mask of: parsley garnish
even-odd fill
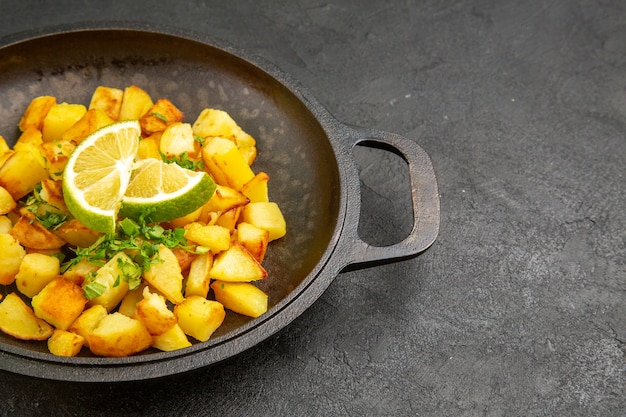
[[[27,206],[27,210],[32,213],[35,219],[46,228],[50,230],[56,230],[67,220],[68,216],[61,213],[59,208],[44,200],[41,196],[42,184],[38,183],[33,190],[33,192],[29,195],[24,204]],[[57,211],[51,211],[47,209],[59,210]]]
[[[157,112],[153,112],[150,114],[165,122],[166,124],[168,121],[167,117]]]
[[[204,162],[201,160],[194,160],[190,159],[187,152],[184,152],[179,155],[166,156],[163,152],[159,151],[160,154],[163,161],[167,163],[175,163],[183,168],[195,171],[204,170]]]
[[[95,243],[86,248],[78,248],[74,249],[76,256],[63,265],[63,272],[84,260],[102,266],[117,253],[123,251],[129,255],[138,269],[132,271],[125,265],[120,265],[128,282],[140,280],[142,271],[150,270],[150,265],[161,261],[158,257],[158,248],[162,244],[171,249],[178,248],[191,249],[186,246],[185,232],[183,228],[165,229],[160,225],[146,223],[150,212],[146,212],[137,222],[131,219],[126,218],[118,222],[116,233],[102,235]]]

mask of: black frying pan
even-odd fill
[[[149,379],[187,371],[212,364],[237,354],[267,338],[287,325],[318,299],[337,274],[347,267],[356,267],[418,255],[432,244],[438,232],[439,204],[436,181],[429,157],[415,142],[397,135],[368,129],[350,127],[337,121],[293,79],[272,66],[231,47],[197,34],[135,25],[118,25],[113,28],[62,27],[50,32],[21,35],[4,40],[0,46],[0,133],[12,144],[18,136],[17,124],[23,111],[33,97],[52,94],[60,101],[88,104],[93,90],[99,85],[122,88],[131,84],[143,87],[153,98],[168,97],[186,114],[186,121],[193,121],[202,108],[210,106],[228,111],[258,142],[259,155],[254,166],[255,171],[264,171],[270,174],[270,198],[282,207],[288,226],[288,236],[271,244],[264,264],[271,276],[259,285],[269,294],[270,310],[260,318],[252,319],[229,313],[223,325],[210,340],[179,351],[163,352],[152,350],[129,358],[105,358],[89,356],[87,351],[74,358],[57,357],[47,352],[46,342],[25,342],[0,333],[0,368],[25,375],[71,381],[115,381]],[[406,160],[410,176],[414,221],[412,231],[403,241],[390,246],[374,247],[360,239],[357,233],[360,209],[359,178],[352,151],[356,143],[367,143],[393,151]]]

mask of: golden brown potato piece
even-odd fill
[[[83,225],[79,220],[72,218],[61,225],[54,233],[72,247],[80,247],[85,248],[91,246],[101,235],[101,233],[92,230]]]
[[[60,103],[52,106],[43,121],[42,132],[42,138],[44,142],[48,142],[60,140],[65,132],[83,117],[87,110],[85,106],[81,104]]]
[[[220,226],[226,229],[231,233],[233,233],[237,224],[239,220],[242,209],[242,207],[236,207],[221,213],[215,222],[215,225]]]
[[[16,338],[24,340],[45,340],[51,336],[54,329],[46,322],[36,316],[31,308],[15,293],[9,293],[0,304],[0,330]]]
[[[185,284],[185,298],[194,295],[206,298],[208,294],[210,281],[210,272],[213,262],[213,254],[210,252],[197,256],[192,263]]]
[[[217,185],[214,193],[209,200],[203,207],[204,210],[218,212],[220,213],[234,208],[244,206],[250,202],[249,198],[239,191],[227,186]]]
[[[241,216],[241,221],[246,222],[269,232],[269,242],[283,237],[286,233],[286,223],[283,215],[278,205],[274,202],[257,202],[255,203],[250,203],[243,208]]]
[[[142,283],[139,287],[128,291],[122,300],[117,311],[131,318],[135,318],[137,310],[137,306],[140,301],[143,300],[143,291],[146,287],[146,283]]]
[[[45,179],[40,182],[42,186],[39,195],[43,201],[47,202],[45,209],[49,211],[68,214],[69,212],[65,204],[62,189],[62,181],[60,180]]]
[[[248,282],[263,279],[267,277],[267,272],[259,262],[239,243],[235,241],[231,245],[229,249],[216,255],[210,272],[211,278],[223,281],[234,282]]]
[[[15,281],[15,277],[19,270],[19,268],[23,258],[26,254],[25,249],[20,245],[19,241],[9,234],[3,232],[0,236],[0,284],[5,285],[10,285]]]
[[[17,289],[23,294],[31,298],[41,291],[46,285],[60,274],[60,262],[57,257],[36,253],[28,253],[23,258],[16,276],[16,281]]]
[[[222,110],[214,109],[203,109],[193,124],[194,135],[204,138],[211,137],[222,137],[231,140],[239,147],[246,147],[255,146],[255,142],[254,138],[242,130],[242,129],[232,118],[228,113]]]
[[[87,335],[92,332],[102,319],[107,316],[108,313],[105,307],[101,305],[95,305],[84,310],[74,322],[70,326],[67,330],[83,337],[85,345],[88,345]]]
[[[43,127],[43,122],[48,112],[56,103],[56,98],[52,96],[41,96],[33,99],[26,109],[21,118],[19,124],[19,128],[22,132],[30,128],[34,128],[41,131]]]
[[[13,224],[11,220],[8,216],[4,215],[0,215],[0,234],[8,234],[9,230],[12,228]]]
[[[144,272],[143,279],[165,296],[167,300],[175,304],[182,302],[184,298],[182,294],[182,287],[183,277],[180,266],[177,259],[172,250],[161,244],[158,253],[158,257],[163,262],[153,263],[148,271]]]
[[[39,148],[45,160],[45,167],[51,179],[61,180],[62,178],[63,171],[71,154],[77,146],[73,142],[66,140],[58,140],[60,141],[49,142],[45,142],[40,145]]]
[[[119,121],[126,120],[139,120],[154,104],[149,94],[144,90],[134,85],[125,87],[119,117]]]
[[[177,323],[177,319],[173,312],[168,309],[165,298],[158,294],[150,292],[147,286],[143,291],[143,299],[137,304],[137,308],[135,318],[142,322],[148,331],[153,337],[164,333]]]
[[[242,222],[237,225],[236,240],[260,263],[262,263],[269,243],[269,231],[257,227],[251,224],[244,222]]]
[[[175,306],[174,312],[178,320],[178,324],[184,333],[200,341],[206,341],[222,323],[225,317],[224,307],[220,303],[197,296],[190,296],[181,303]]]
[[[249,283],[214,281],[211,285],[215,295],[216,300],[224,305],[224,307],[237,313],[252,317],[258,317],[267,311],[268,307],[268,296],[264,292],[254,285]]]
[[[96,297],[89,300],[88,305],[92,306],[97,304],[102,305],[110,312],[118,305],[129,290],[129,285],[127,280],[120,278],[124,275],[121,269],[120,263],[132,264],[130,257],[123,252],[118,252],[104,265],[96,271],[93,281],[103,286],[104,290],[101,294]]]
[[[157,139],[158,134],[155,134],[140,140],[137,155],[137,159],[146,159],[148,158],[161,159],[161,156],[159,152],[159,145]]]
[[[79,120],[62,134],[61,139],[65,141],[71,141],[78,144],[88,136],[95,131],[114,122],[114,120],[103,110],[91,108]]]
[[[143,324],[138,320],[126,316],[118,312],[114,312],[101,319],[98,324],[87,336],[88,345],[90,350],[96,355],[108,357],[122,357],[129,356],[147,349],[152,343],[152,338],[150,334]]]
[[[253,179],[255,175],[234,142],[220,137],[207,138],[202,148],[202,157],[206,166],[207,170],[212,176],[216,183],[233,188],[237,190],[241,190],[244,184]]]
[[[83,347],[85,340],[83,336],[68,331],[57,329],[55,329],[51,337],[48,339],[47,344],[50,353],[59,356],[72,357],[77,355]]]
[[[60,249],[66,242],[58,236],[46,228],[38,221],[37,221],[32,213],[25,211],[10,231],[9,233],[19,241],[24,247],[32,249]]]
[[[200,153],[200,143],[196,141],[190,124],[180,122],[176,122],[169,125],[163,132],[161,136],[159,145],[161,153],[169,157],[185,153],[191,158],[198,158]]]
[[[172,252],[176,257],[181,268],[181,272],[185,277],[189,270],[190,266],[193,261],[197,256],[196,254],[182,248],[172,248]]]
[[[153,336],[153,341],[152,346],[160,350],[165,351],[169,351],[176,350],[191,346],[190,342],[185,334],[178,324],[176,324],[164,333],[157,336]]]
[[[146,137],[158,132],[162,132],[170,125],[177,122],[182,122],[184,115],[172,102],[164,98],[160,98],[140,119],[140,123],[143,135]]]
[[[29,151],[14,151],[6,160],[0,168],[0,185],[6,189],[16,201],[27,195],[39,182],[48,177],[48,173],[43,164],[42,160]]]
[[[83,258],[81,261],[75,264],[70,267],[62,274],[64,278],[69,280],[73,282],[78,286],[82,286],[86,276],[91,273],[97,271],[101,265],[91,262]]]
[[[221,226],[215,225],[203,225],[202,223],[194,222],[185,226],[185,238],[199,245],[209,247],[213,253],[217,253],[227,249],[230,247],[230,234],[229,230]]]
[[[103,112],[114,121],[117,121],[119,117],[124,91],[120,89],[103,86],[99,86],[94,90],[88,109],[97,109]]]
[[[8,191],[4,187],[0,186],[0,215],[6,214],[12,211],[17,206],[16,202]]]
[[[83,311],[86,304],[87,300],[83,294],[82,288],[71,281],[58,277],[53,280],[44,287],[38,294],[33,297],[31,302],[36,316],[44,320],[59,329],[67,330],[72,323],[78,318]]]
[[[242,193],[248,198],[250,202],[269,202],[268,191],[268,187],[269,175],[263,172],[259,172],[249,181],[242,187]]]

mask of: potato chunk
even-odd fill
[[[114,120],[106,113],[102,110],[93,108],[88,110],[78,121],[64,132],[60,138],[64,141],[71,141],[76,144],[78,144],[88,136],[95,131],[114,122]]]
[[[200,296],[206,298],[208,294],[210,281],[210,272],[213,262],[213,254],[209,252],[198,256],[191,264],[185,285],[185,296],[188,297],[192,295]]]
[[[245,196],[249,198],[250,202],[269,202],[268,191],[268,187],[269,175],[263,172],[259,172],[249,181],[242,187],[242,192]]]
[[[156,336],[153,336],[153,342],[152,346],[160,350],[165,351],[170,351],[180,349],[191,346],[191,342],[188,340],[187,336],[183,331],[177,323],[168,330],[166,332]]]
[[[89,109],[97,109],[103,112],[113,120],[118,120],[120,112],[124,91],[120,89],[103,86],[98,86],[93,92],[89,106]]]
[[[125,88],[122,100],[119,116],[119,120],[133,120],[140,119],[154,104],[149,94],[144,90],[134,85],[132,85]]]
[[[22,132],[30,128],[34,128],[41,131],[43,127],[43,122],[48,112],[56,103],[56,98],[52,96],[39,96],[32,100],[24,112],[19,122],[19,128]]]
[[[166,299],[175,304],[182,302],[184,298],[182,294],[183,277],[180,266],[176,257],[172,250],[161,244],[157,256],[162,262],[153,263],[148,271],[144,272],[143,277],[146,281],[164,295]]]
[[[15,280],[16,274],[18,273],[21,262],[26,253],[25,249],[20,245],[19,241],[9,234],[3,232],[0,236],[0,284],[5,285],[11,285]]]
[[[142,322],[151,335],[156,336],[164,333],[177,323],[177,319],[173,312],[166,306],[165,298],[158,294],[150,292],[147,286],[143,291],[143,299],[137,305],[135,317]]]
[[[220,137],[208,138],[202,148],[202,156],[208,170],[211,175],[218,184],[241,190],[244,184],[253,179],[255,175],[234,142]]]
[[[269,243],[269,232],[246,222],[242,222],[237,225],[236,239],[260,264],[263,260]]]
[[[95,305],[84,310],[80,315],[70,326],[68,330],[83,337],[85,345],[88,345],[87,336],[99,323],[108,313],[105,307],[101,305]]]
[[[83,336],[68,331],[57,329],[55,329],[51,337],[48,339],[47,344],[50,353],[59,356],[72,357],[77,355],[83,347],[85,340]]]
[[[242,246],[237,242],[233,242],[228,250],[221,252],[215,256],[212,268],[210,274],[213,279],[232,282],[248,282],[263,279],[267,277],[267,272],[259,262]]]
[[[181,303],[175,306],[174,311],[178,320],[178,324],[184,333],[200,341],[206,341],[222,323],[225,317],[224,307],[220,303],[197,296],[190,296]]]
[[[214,281],[211,285],[215,295],[216,300],[224,305],[224,307],[237,313],[252,317],[258,317],[267,311],[268,307],[268,296],[261,290],[252,284],[248,283],[227,282],[221,281]]]
[[[265,230],[269,231],[269,242],[283,237],[286,233],[286,223],[283,215],[278,205],[274,202],[255,202],[247,205],[242,209],[241,220],[248,223]]]
[[[226,111],[208,108],[201,111],[193,126],[194,135],[205,138],[210,137],[222,137],[231,140],[239,147],[247,147],[254,146],[256,142],[253,137],[246,133],[232,118]]]
[[[24,213],[15,224],[9,233],[19,241],[21,245],[28,248],[44,250],[49,249],[60,249],[66,242],[58,236],[50,231],[37,221],[32,213],[28,212],[24,212]]]
[[[6,214],[12,211],[17,206],[16,202],[8,191],[4,187],[0,186],[0,215]]]
[[[89,306],[98,304],[104,306],[109,313],[119,304],[129,289],[129,285],[127,280],[123,278],[124,274],[123,268],[126,264],[131,265],[135,265],[128,255],[123,252],[117,252],[106,264],[96,271],[96,274],[92,281],[99,285],[103,286],[104,290],[101,294],[89,301]]]
[[[84,105],[80,104],[59,103],[52,106],[43,121],[42,132],[42,137],[44,142],[49,142],[62,139],[62,134],[83,117],[87,110],[87,109]]]
[[[20,265],[16,278],[17,289],[23,294],[31,298],[41,291],[45,286],[60,274],[60,263],[59,258],[38,253],[29,253],[24,256]]]
[[[143,135],[148,136],[154,133],[162,132],[170,125],[177,122],[182,122],[184,115],[172,102],[165,98],[161,98],[139,119]]]
[[[8,158],[0,168],[0,186],[4,187],[11,195],[14,200],[19,200],[30,192],[39,182],[48,177],[48,173],[40,158],[29,151],[14,151]]]
[[[209,200],[203,207],[203,209],[209,211],[222,212],[227,211],[233,208],[244,206],[250,202],[249,198],[247,197],[241,192],[229,187],[217,184],[214,193]]]
[[[159,145],[162,153],[167,156],[177,156],[186,153],[189,157],[194,158],[198,156],[200,149],[200,143],[195,140],[192,129],[190,124],[186,123],[177,122],[168,126],[162,134]]]
[[[147,349],[152,344],[152,337],[143,324],[138,320],[126,316],[118,312],[114,312],[109,314],[100,320],[98,324],[87,336],[88,345],[90,350],[96,355],[108,357],[120,357],[129,356]]]
[[[54,329],[47,322],[36,316],[31,308],[15,293],[9,293],[0,304],[0,330],[16,338],[24,340],[44,340],[48,338],[52,335]]]
[[[203,225],[203,224],[195,222],[185,226],[185,238],[200,245],[210,248],[213,253],[217,253],[227,249],[230,247],[230,234],[229,230],[221,226],[215,225]]]
[[[82,288],[71,281],[60,277],[54,279],[43,288],[38,294],[33,297],[31,302],[36,316],[51,324],[58,329],[67,330],[72,323],[78,318],[83,311],[86,304],[87,300],[83,294]]]

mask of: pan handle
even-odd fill
[[[354,201],[348,201],[348,217],[352,217],[345,223],[343,236],[347,239],[348,256],[347,265],[364,266],[369,263],[379,263],[414,256],[426,250],[435,240],[438,234],[440,217],[440,205],[437,184],[432,163],[426,152],[414,141],[400,135],[368,128],[350,127],[349,141],[350,151],[358,144],[379,148],[393,152],[405,160],[408,166],[413,214],[413,225],[409,234],[402,240],[394,244],[386,246],[374,246],[362,240],[358,234],[358,227],[361,207],[360,188],[358,181],[355,187],[356,191],[352,196]]]

